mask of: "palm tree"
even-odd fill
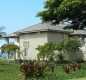
[[[9,62],[11,52],[12,54],[13,52],[14,58],[15,61],[16,57],[16,50],[18,50],[18,52],[20,48],[18,48],[20,47],[14,44],[5,44],[1,46],[1,49],[0,47],[2,54],[3,52],[7,53],[8,61]]]
[[[6,35],[6,32],[2,32],[2,30],[6,29],[4,28],[6,27],[2,26],[0,28],[0,39],[4,36],[2,35]]]

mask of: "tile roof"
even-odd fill
[[[74,32],[69,35],[86,35],[86,31],[84,30],[74,30]]]
[[[68,30],[64,30],[63,27],[67,26],[65,24],[53,25],[49,24],[51,23],[40,23],[35,25],[34,25],[23,29],[15,32],[16,33],[20,34],[23,33],[29,33],[41,31],[53,31],[64,32],[68,32]]]
[[[15,32],[7,35],[3,37],[10,37],[10,38],[19,36],[19,34],[26,33],[40,32],[43,31],[51,31],[62,32],[69,33],[69,35],[86,35],[86,31],[84,30],[74,30],[74,33],[73,30],[65,30],[62,28],[68,25],[64,24],[61,24],[63,23],[56,25],[52,25],[49,23],[41,23],[31,26],[28,27]]]

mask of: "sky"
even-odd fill
[[[43,10],[43,6],[44,0],[0,0],[0,27],[3,26],[5,26],[5,29],[2,31],[5,32],[8,34],[22,29],[26,27],[28,27],[35,24],[42,22],[41,21],[39,17],[36,17],[37,12],[42,11]],[[0,45],[4,43],[4,41],[0,40]]]

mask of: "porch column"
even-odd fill
[[[16,54],[15,52],[16,59],[19,59],[19,50],[16,50]]]

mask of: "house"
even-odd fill
[[[37,45],[43,45],[45,43],[52,41],[53,43],[57,43],[59,41],[69,37],[69,36],[73,36],[74,35],[78,36],[84,40],[84,39],[86,36],[86,32],[83,30],[77,31],[73,31],[75,32],[68,30],[64,30],[63,27],[67,26],[64,24],[52,25],[49,23],[40,23],[35,25],[34,25],[23,29],[7,35],[3,37],[6,39],[7,43],[9,43],[9,38],[14,38],[15,40],[15,42],[14,43],[20,46],[21,56],[20,54],[22,60],[23,59],[36,59],[37,57],[37,53],[39,52],[35,49],[39,46]],[[84,56],[81,57],[81,54],[78,58],[86,59],[86,55],[85,56],[84,54],[86,54],[86,53],[85,51],[83,54]],[[63,56],[65,56],[65,59],[69,59],[68,55],[67,57],[68,54]],[[16,54],[16,59],[18,59],[18,54]],[[78,55],[77,53],[76,57]],[[86,49],[81,49],[84,50]]]

